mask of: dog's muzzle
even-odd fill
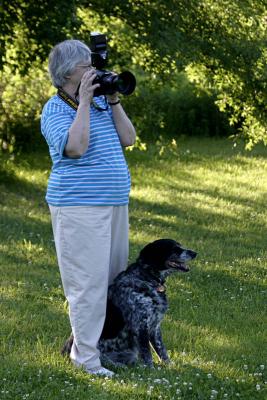
[[[197,256],[197,253],[191,250],[186,250],[184,251],[183,251],[179,258],[172,257],[168,260],[166,262],[166,266],[173,269],[182,271],[183,272],[187,272],[190,270],[188,265],[185,263],[190,261],[193,259]],[[182,261],[181,259],[182,257]]]
[[[176,269],[174,270],[179,270],[184,272],[188,272],[189,271],[189,267],[183,262],[167,261],[166,263],[168,267],[169,268]]]

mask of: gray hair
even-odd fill
[[[57,44],[51,51],[49,55],[49,71],[53,85],[57,88],[62,87],[66,82],[66,76],[72,73],[77,64],[81,62],[91,62],[91,52],[88,46],[82,42],[78,40],[66,40],[62,42]]]

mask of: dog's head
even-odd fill
[[[151,268],[156,271],[162,272],[166,271],[170,272],[179,271],[185,272],[189,271],[188,262],[195,258],[198,255],[195,251],[183,248],[181,244],[171,239],[159,239],[145,246],[141,251],[136,261],[140,263],[145,267]]]

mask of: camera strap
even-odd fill
[[[57,95],[67,104],[76,111],[77,111],[79,103],[78,101],[67,94],[62,88],[58,88]],[[108,110],[108,106],[106,96],[105,99],[106,107],[104,108],[100,107],[92,98],[92,104],[96,110],[97,109],[99,111],[106,111]]]
[[[79,103],[65,92],[62,88],[58,88],[57,95],[67,104],[76,111],[78,111],[77,110]]]

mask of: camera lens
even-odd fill
[[[116,84],[116,88],[118,92],[124,95],[129,95],[135,90],[136,84],[136,80],[134,76],[131,72],[127,71],[125,71],[118,75],[117,74]]]
[[[135,90],[136,84],[136,80],[133,74],[129,71],[125,71],[120,74],[114,74],[109,71],[101,70],[96,70],[97,77],[94,79],[93,83],[99,83],[100,87],[95,90],[94,96],[97,96],[109,94],[109,95],[118,92],[124,95],[129,95]]]

